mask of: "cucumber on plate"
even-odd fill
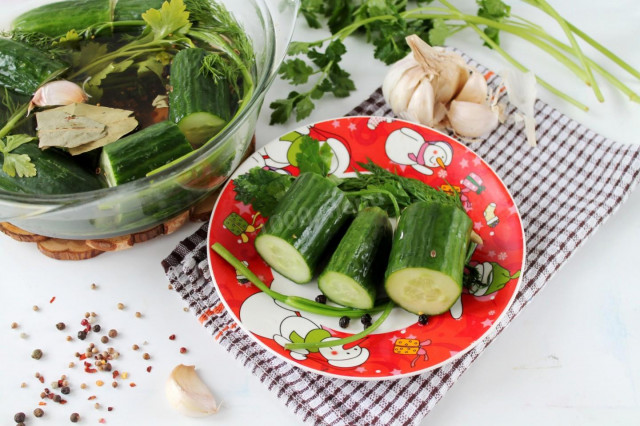
[[[233,115],[233,101],[228,79],[221,77],[215,78],[203,70],[203,62],[205,57],[211,53],[199,48],[191,48],[182,50],[176,54],[171,65],[170,78],[171,89],[169,91],[169,119],[177,125],[194,148],[199,147],[218,133],[229,121]]]
[[[100,159],[100,167],[109,186],[115,186],[144,177],[150,172],[192,151],[191,145],[187,141],[182,133],[176,125],[169,121],[162,121],[105,146],[102,151]]]
[[[464,265],[472,226],[472,221],[464,211],[456,206],[430,201],[421,201],[408,206],[402,213],[394,236],[385,279],[385,289],[389,297],[400,306],[408,311],[418,314],[436,315],[447,311],[455,302],[461,294]]]
[[[260,256],[277,272],[297,283],[305,283],[311,280],[324,250],[350,217],[352,207],[345,194],[330,180],[314,173],[303,173],[294,182],[282,198],[255,240],[255,247]]]
[[[36,166],[37,174],[32,177],[13,177],[6,174],[2,169],[4,159],[0,153],[0,190],[30,194],[68,194],[99,189],[103,187],[101,180],[97,174],[89,172],[75,162],[69,155],[54,148],[43,150],[39,148],[37,142],[31,142],[20,146],[12,151],[13,154],[28,155],[32,163]]]
[[[376,298],[378,284],[382,279],[391,244],[392,230],[388,215],[385,211],[378,207],[366,207],[358,213],[332,255],[328,264],[319,277],[318,284],[320,291],[332,301],[344,306],[362,309],[368,309],[373,308]]]

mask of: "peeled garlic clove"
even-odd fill
[[[489,105],[462,101],[454,101],[451,102],[447,115],[451,128],[459,135],[472,138],[478,138],[496,128],[499,123],[498,113],[492,109]]]
[[[165,395],[170,405],[179,412],[190,417],[203,417],[217,413],[219,407],[209,389],[201,380],[195,371],[195,366],[188,366],[181,364],[174,368],[165,385]]]
[[[460,92],[456,95],[455,100],[477,103],[483,103],[486,101],[488,93],[488,88],[486,80],[480,72],[474,70],[471,74]]]
[[[57,80],[45,84],[38,89],[29,103],[28,112],[37,106],[48,106],[69,105],[75,103],[83,103],[87,101],[88,96],[84,90],[78,84],[65,80]]]

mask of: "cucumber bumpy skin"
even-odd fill
[[[277,272],[297,283],[306,283],[312,279],[319,261],[324,251],[333,238],[351,216],[352,206],[345,195],[331,180],[314,173],[303,173],[294,182],[285,194],[255,240],[255,247],[260,256]]]
[[[418,314],[436,315],[447,311],[455,302],[462,292],[462,283],[464,264],[472,226],[472,221],[464,211],[457,207],[433,202],[421,201],[407,207],[400,218],[394,237],[385,280],[385,289],[390,298],[406,310]]]

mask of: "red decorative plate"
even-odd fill
[[[271,352],[285,360],[304,369],[333,377],[362,380],[376,380],[415,375],[440,366],[463,355],[493,328],[511,304],[520,284],[525,248],[521,219],[513,200],[502,181],[486,163],[467,147],[445,135],[417,124],[383,117],[348,117],[316,123],[289,133],[259,150],[240,166],[221,194],[212,214],[209,231],[209,246],[219,241],[272,288],[282,293],[314,298],[320,293],[315,282],[303,285],[293,283],[269,268],[255,251],[253,241],[267,219],[235,199],[233,178],[257,166],[283,173],[299,174],[294,159],[300,137],[307,134],[330,145],[334,154],[331,172],[339,177],[351,175],[359,167],[356,163],[370,159],[381,166],[405,176],[418,179],[446,191],[452,190],[446,182],[454,186],[484,243],[476,249],[471,261],[487,285],[466,291],[449,312],[430,318],[427,325],[417,324],[417,316],[396,307],[376,333],[352,344],[323,348],[316,352],[284,350],[284,345],[296,334],[303,338],[313,331],[315,340],[334,339],[357,333],[364,327],[354,319],[346,330],[338,326],[338,319],[297,311],[285,305],[281,306],[250,283],[209,248],[209,260],[213,281],[227,310],[243,329]]]

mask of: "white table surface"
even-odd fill
[[[138,245],[127,251],[106,254],[83,262],[60,262],[43,257],[32,244],[16,242],[0,235],[0,381],[0,425],[11,424],[14,412],[23,411],[29,415],[29,424],[67,424],[70,412],[80,412],[84,424],[96,424],[103,416],[110,425],[293,425],[301,423],[259,380],[222,349],[184,306],[177,294],[167,289],[168,282],[159,263],[180,241],[200,225],[190,224],[174,234]],[[640,284],[637,249],[640,245],[640,191],[634,192],[627,201],[571,259],[515,321],[494,342],[424,420],[424,425],[567,424],[573,425],[640,424],[640,308]],[[540,98],[606,136],[622,142],[640,143],[637,133],[640,109],[604,85],[605,104],[599,106],[587,87],[578,86],[575,79],[534,50],[504,37],[503,42],[509,51],[520,51],[539,71],[593,108],[587,115],[541,90]],[[631,0],[604,3],[591,0],[579,3],[555,0],[558,10],[640,70],[640,8]],[[64,336],[78,332],[80,319],[85,311],[95,311],[103,328],[117,328],[121,334],[111,342],[123,354],[113,365],[131,375],[118,389],[95,385],[96,378],[81,371],[81,367],[67,368],[74,354],[87,346],[79,341],[66,342]],[[163,386],[170,371],[177,363],[194,364],[223,406],[216,416],[204,419],[188,419],[173,411],[165,402]],[[372,58],[370,46],[349,40],[345,65],[359,88],[349,99],[323,99],[306,123],[345,114],[381,83],[386,67]],[[62,374],[69,375],[73,389],[65,406],[49,403],[41,420],[32,416],[43,387],[33,376],[36,371],[45,375],[47,385]],[[498,56],[482,47],[471,32],[456,35],[450,42],[497,71],[506,66]],[[256,130],[259,147],[298,124],[268,126],[269,110],[265,105]],[[288,94],[289,87],[276,80],[265,103]],[[301,21],[297,26],[295,39],[318,38]],[[46,353],[39,362],[29,357],[35,347]],[[635,91],[640,92],[640,83],[622,75]],[[54,325],[63,320],[69,328],[58,332]],[[518,3],[512,10],[524,14],[528,9]],[[148,362],[141,358],[144,350],[152,356]],[[135,342],[142,347],[137,353],[130,348]],[[127,305],[123,311],[116,308],[118,301]],[[137,388],[122,385],[128,381],[137,383]],[[189,349],[185,355],[178,352],[181,345]],[[83,381],[90,386],[84,391],[78,387]],[[21,326],[14,330],[9,327],[14,320]],[[526,15],[542,23],[540,15]],[[103,406],[97,410],[92,406],[97,400]],[[96,401],[88,401],[88,395],[98,395]],[[177,335],[175,342],[168,339],[170,333]],[[95,281],[97,290],[89,289]]]

